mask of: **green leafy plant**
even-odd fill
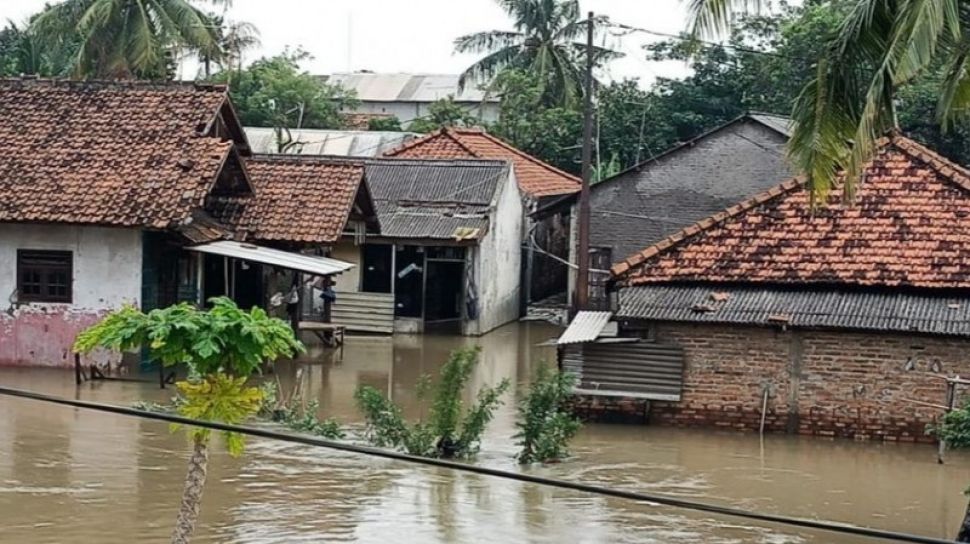
[[[541,365],[525,396],[519,401],[517,427],[519,431],[515,436],[521,452],[517,456],[520,463],[550,462],[565,458],[568,454],[568,443],[581,428],[581,424],[567,408],[566,402],[576,382],[575,376],[552,369],[545,365]]]
[[[227,297],[211,299],[211,310],[204,311],[186,303],[144,313],[130,306],[112,313],[79,335],[73,348],[83,354],[99,347],[126,352],[147,346],[150,358],[165,366],[184,365],[188,367],[190,379],[176,383],[179,395],[176,405],[178,413],[188,418],[237,424],[258,413],[264,399],[262,389],[247,385],[248,378],[260,371],[262,365],[282,357],[289,357],[305,350],[287,323],[271,317],[262,309],[241,310]],[[210,430],[190,427],[188,434],[194,445],[172,542],[177,544],[188,543],[197,521],[206,476]],[[229,454],[240,455],[243,449],[243,437],[235,433],[224,433]]]
[[[309,433],[326,438],[335,439],[343,438],[344,434],[338,422],[333,419],[321,420],[316,416],[319,406],[318,401],[314,400],[307,403],[307,404],[302,410],[302,414],[297,414],[295,410],[287,410],[283,412],[289,417],[283,422],[291,429],[300,432]]]
[[[493,387],[484,387],[479,390],[474,404],[466,409],[462,397],[478,359],[479,348],[455,350],[442,368],[438,381],[429,387],[422,387],[431,397],[431,404],[427,418],[409,424],[403,417],[402,410],[373,387],[362,386],[355,393],[356,402],[366,421],[365,437],[375,446],[400,449],[415,455],[440,458],[466,458],[474,456],[479,451],[481,439],[498,406],[502,403],[501,398],[510,386],[508,379]]]
[[[927,433],[936,437],[946,443],[948,447],[959,449],[970,447],[970,400],[961,407],[945,414],[937,425],[931,425],[927,426]]]

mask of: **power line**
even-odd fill
[[[283,441],[429,466],[442,468],[599,495],[657,504],[720,515],[807,529],[811,529],[892,541],[922,544],[954,544],[955,541],[838,523],[754,512],[737,508],[721,506],[657,494],[627,491],[565,480],[512,472],[452,461],[428,458],[372,447],[355,445],[307,436],[286,434],[260,428],[191,419],[176,415],[144,411],[115,405],[68,399],[30,391],[0,387],[0,394],[77,408],[230,432],[263,438]]]
[[[621,37],[634,32],[638,32],[665,38],[688,42],[692,42],[720,48],[731,49],[742,52],[776,57],[786,59],[792,59],[792,57],[771,51],[759,50],[748,47],[709,41],[682,35],[673,34],[627,25],[620,23],[610,23],[610,26],[627,31],[626,33],[614,34]]]

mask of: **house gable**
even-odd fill
[[[591,214],[590,242],[593,247],[610,248],[613,260],[619,260],[745,198],[763,191],[796,174],[785,158],[786,135],[746,115],[591,187]]]
[[[576,193],[580,188],[580,179],[517,149],[498,138],[480,129],[452,127],[443,129],[424,137],[409,142],[398,148],[387,153],[388,157],[445,159],[450,158],[471,158],[505,160],[513,162],[520,190],[531,197],[536,198]]]
[[[833,189],[826,206],[812,211],[809,192],[802,179],[790,180],[684,229],[617,264],[612,269],[615,278],[624,286],[646,285],[667,282],[694,282],[799,285],[808,284],[867,287],[970,288],[970,207],[970,173],[911,140],[896,135],[882,142],[882,149],[868,165],[853,203],[842,203],[842,188]]]

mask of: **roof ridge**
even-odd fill
[[[453,136],[447,132],[449,127],[443,127],[435,131],[424,136],[405,142],[397,147],[384,153],[384,157],[393,157],[403,152],[414,148],[424,144],[438,137],[445,136],[449,138],[457,144],[463,149],[475,157],[479,156]]]
[[[651,156],[618,172],[611,176],[596,183],[595,186],[599,186],[621,178],[631,172],[641,170],[653,165],[677,152],[691,148],[704,139],[747,119],[753,120],[760,125],[789,139],[788,135],[782,134],[775,129],[756,119],[753,112],[747,112],[702,132],[684,141],[676,142],[658,153]]]
[[[741,202],[692,224],[670,235],[650,246],[630,256],[611,267],[612,274],[616,277],[620,277],[629,271],[664,251],[701,233],[712,227],[781,196],[785,195],[803,187],[807,181],[806,176],[798,176],[789,179],[767,190],[754,195]]]
[[[25,75],[17,77],[0,77],[0,84],[10,84],[39,85],[53,87],[85,88],[89,87],[98,88],[139,88],[155,90],[184,90],[211,91],[223,93],[228,93],[228,85],[207,83],[192,81],[162,81],[140,80],[106,80],[98,79],[82,80],[66,78],[46,78],[29,75]]]
[[[355,157],[345,157],[325,155],[282,154],[265,153],[255,153],[245,161],[249,162],[283,162],[294,163],[323,164],[337,166],[354,166],[363,168],[366,162]]]
[[[473,133],[481,135],[487,139],[499,145],[513,153],[542,167],[550,171],[560,175],[565,176],[577,182],[581,182],[580,178],[545,162],[540,159],[522,151],[498,137],[491,134],[487,131],[483,129],[477,129],[475,132],[469,131],[469,133]]]
[[[916,141],[900,134],[892,134],[888,139],[889,143],[909,156],[926,164],[942,177],[953,183],[966,191],[970,191],[970,170],[963,166],[945,157]]]

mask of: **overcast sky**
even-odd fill
[[[490,29],[511,29],[510,21],[494,0],[234,0],[228,13],[231,19],[251,22],[260,29],[262,44],[260,50],[249,54],[249,61],[258,56],[275,54],[287,46],[302,46],[315,58],[303,65],[314,74],[363,69],[381,72],[459,73],[474,60],[474,56],[452,55],[452,42],[458,35]],[[684,7],[680,0],[581,0],[582,10],[607,15],[615,21],[660,32],[677,33],[685,27]],[[659,63],[646,61],[641,49],[641,44],[658,39],[643,35],[634,35],[621,39],[611,37],[606,44],[627,54],[626,58],[613,63],[604,75],[613,79],[636,77],[647,84],[658,75],[672,76],[683,75],[686,70],[682,63]],[[0,0],[0,20],[8,19],[18,22],[42,8],[46,0]],[[182,73],[188,79],[195,73]]]

